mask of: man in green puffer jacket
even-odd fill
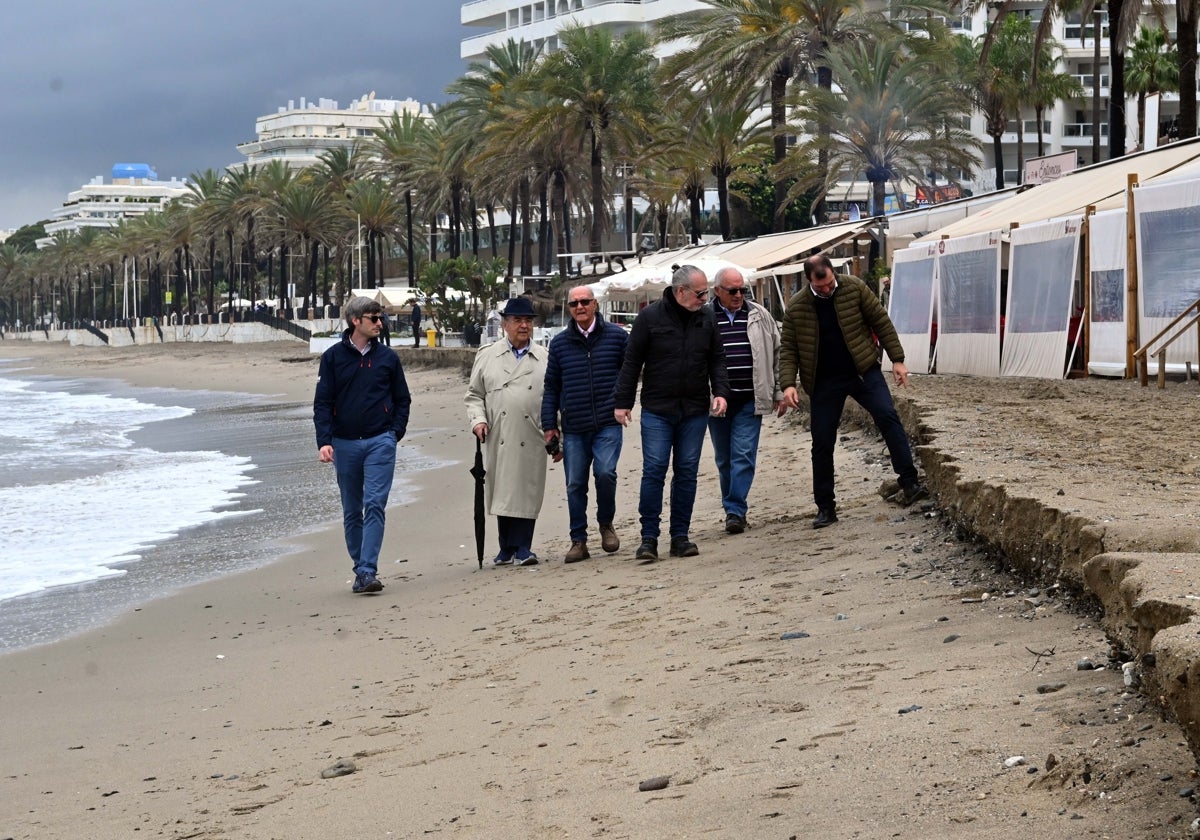
[[[819,529],[837,522],[834,486],[834,447],[846,397],[852,397],[871,415],[887,445],[901,488],[894,500],[906,506],[928,495],[918,476],[907,437],[882,374],[875,340],[876,336],[893,361],[893,375],[898,384],[906,387],[908,376],[902,345],[885,309],[863,281],[851,275],[837,276],[827,255],[810,256],[803,265],[808,286],[791,298],[783,319],[779,382],[787,407],[798,408],[797,379],[809,397],[814,498],[819,511],[812,526]]]

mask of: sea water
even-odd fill
[[[251,458],[214,451],[160,452],[134,443],[131,434],[147,425],[189,416],[195,410],[176,405],[154,405],[127,397],[49,390],[22,379],[0,378],[0,601],[57,586],[82,583],[126,572],[121,565],[138,559],[144,549],[159,544],[183,530],[229,515],[228,507],[242,496],[239,489],[253,482]]]
[[[0,362],[0,652],[51,642],[101,625],[142,604],[191,584],[265,565],[285,555],[302,535],[341,521],[340,503],[332,467],[318,462],[310,405],[239,393],[134,387],[112,380],[48,378]],[[397,449],[398,470],[389,503],[400,506],[415,497],[408,475],[440,465],[406,440]],[[351,563],[343,553],[329,558],[331,586],[349,586]],[[381,576],[387,577],[386,564],[403,558],[381,558]]]

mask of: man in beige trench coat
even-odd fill
[[[480,349],[475,358],[465,401],[471,431],[485,444],[486,502],[488,512],[497,517],[499,552],[493,561],[494,565],[535,565],[539,560],[531,548],[536,520],[542,504],[546,480],[546,450],[540,415],[548,350],[531,342],[535,312],[529,299],[521,297],[508,300],[502,314],[503,338]]]

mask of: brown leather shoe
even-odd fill
[[[601,537],[601,544],[604,551],[608,553],[613,553],[619,550],[620,546],[620,540],[613,527],[612,523],[598,525]]]
[[[590,555],[585,541],[573,541],[569,550],[566,554],[564,560],[565,563],[573,563],[588,559]]]

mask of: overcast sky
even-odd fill
[[[14,228],[46,218],[71,192],[100,174],[108,182],[114,162],[151,163],[162,180],[243,161],[235,145],[255,139],[255,118],[274,111],[289,100],[331,98],[343,106],[373,90],[379,98],[445,102],[444,88],[466,69],[459,57],[460,40],[473,32],[460,25],[461,3],[450,0],[358,0],[349,3],[312,0],[95,0],[34,0],[7,4],[0,13],[0,91],[4,111],[0,126],[0,229]]]

